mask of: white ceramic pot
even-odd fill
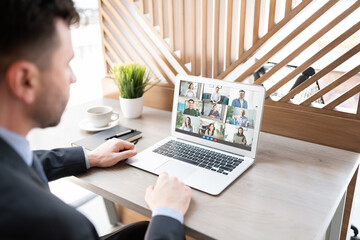
[[[120,105],[122,112],[126,118],[137,118],[141,116],[142,112],[144,99],[143,96],[142,97],[133,99],[128,99],[120,97],[119,96]]]

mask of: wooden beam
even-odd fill
[[[218,62],[219,42],[219,18],[220,4],[220,0],[213,0],[213,44],[212,69],[212,77],[215,78],[218,76]]]
[[[290,54],[281,61],[281,62],[277,64],[273,67],[267,72],[254,82],[254,84],[260,85],[261,84],[268,79],[275,73],[295,58],[302,52],[310,46],[316,41],[330,30],[349,15],[354,11],[360,6],[360,1],[357,1],[350,7],[339,15],[320,30],[317,32],[310,38],[302,44]]]
[[[157,1],[158,5],[158,9],[159,19],[160,35],[161,38],[164,38],[164,19],[163,10],[164,12],[163,7],[163,0],[159,0]]]
[[[99,17],[100,29],[102,29],[103,29],[104,24],[104,19],[102,15],[102,12],[103,4],[102,0],[98,0],[99,12]],[[107,72],[107,65],[105,57],[106,51],[105,47],[103,43],[102,45],[102,50],[104,58],[104,67],[106,70]],[[103,42],[104,44],[105,39],[104,32],[103,30],[101,32],[101,38],[102,44]]]
[[[261,58],[257,61],[249,68],[237,78],[236,79],[235,81],[240,82],[247,78],[248,76],[252,74],[258,69],[267,61],[272,57],[291,41],[297,36],[305,29],[315,21],[334,5],[338,0],[331,0],[328,2],[308,18],[288,35]]]
[[[174,33],[174,18],[173,5],[173,1],[167,1],[168,7],[168,18],[169,34],[170,44],[170,48],[173,52],[175,49],[175,45],[174,38],[175,40]]]
[[[316,112],[302,111],[292,107],[290,103],[283,103],[289,107],[283,107],[268,105],[266,100],[261,127],[261,131],[306,141],[351,151],[360,152],[360,147],[359,143],[360,139],[360,131],[354,131],[354,129],[360,129],[360,121],[357,119],[350,119],[338,117],[334,117],[329,115],[317,113]],[[340,133],[335,129],[341,129],[341,135]],[[310,107],[302,107],[308,109]]]
[[[359,96],[357,110],[357,114],[356,115],[359,120],[360,118],[360,96]]]
[[[288,101],[303,90],[308,87],[313,83],[320,79],[328,73],[346,61],[360,51],[360,43],[354,47],[331,63],[314,75],[310,78],[293,89],[287,94],[280,99],[279,101],[286,102]]]
[[[191,23],[190,29],[191,27],[191,35],[192,41],[191,39],[192,51],[190,58],[191,60],[191,72],[194,76],[196,73],[196,67],[197,69],[196,62],[196,1],[190,1],[190,5]]]
[[[232,31],[232,27],[233,9],[233,0],[227,0],[226,3],[227,14],[226,23],[226,37],[225,56],[225,70],[231,63],[231,49]]]
[[[201,65],[201,74],[203,77],[207,77],[207,1],[209,0],[202,0],[202,14],[201,18],[202,24],[202,46]]]
[[[255,0],[254,13],[254,20],[253,33],[253,37],[252,41],[253,45],[258,41],[259,35],[259,30],[260,18],[261,0]]]
[[[352,77],[357,74],[360,70],[360,65],[357,66],[348,72],[344,74],[340,77],[338,78],[330,84],[320,90],[312,96],[309,98],[303,101],[303,102],[299,104],[303,106],[307,106],[309,105],[314,101],[324,95],[338,86]]]
[[[290,21],[301,11],[313,1],[311,0],[304,0],[295,8],[291,12],[288,17],[284,18],[278,23],[266,34],[258,41],[248,50],[243,54],[239,55],[239,58],[217,77],[219,79],[223,79],[237,67],[241,64],[246,60],[255,54],[261,47],[264,43],[265,43],[273,36],[284,26]]]
[[[269,12],[268,27],[268,31],[272,30],[271,29],[275,24],[275,16],[276,4],[276,0],[270,0]]]
[[[180,32],[180,36],[181,46],[180,44],[181,59],[183,63],[186,63],[185,53],[186,48],[185,41],[185,21],[184,5],[184,1],[180,0],[179,3],[179,18]]]
[[[284,15],[285,17],[288,16],[292,9],[292,0],[286,0],[285,7],[285,13]]]
[[[240,16],[239,33],[239,44],[238,57],[240,60],[240,58],[244,53],[245,31],[246,13],[246,0],[241,0],[240,11]],[[229,69],[229,68],[230,67],[226,68]],[[227,71],[226,69],[225,72]],[[220,77],[222,74],[219,76]]]
[[[357,31],[359,30],[360,26],[360,22],[358,22],[358,23],[354,25],[349,29],[342,34],[319,51],[301,65],[299,66],[294,70],[269,89],[266,91],[266,95],[264,96],[268,97],[277,90],[303,71],[334,48]]]
[[[342,103],[351,97],[360,92],[360,83],[359,83],[351,89],[344,93],[340,96],[323,107],[325,109],[334,109],[334,108]]]
[[[144,0],[139,0],[140,10],[141,13],[144,14]]]
[[[347,238],[348,229],[350,229],[350,219],[353,205],[354,201],[357,198],[354,198],[356,189],[356,185],[359,172],[359,167],[358,167],[351,180],[347,188],[346,195],[346,197],[344,211],[342,223],[340,238],[340,240],[346,240]]]
[[[155,23],[154,18],[154,5],[153,0],[148,0],[148,6],[149,10],[150,22],[153,27],[154,25],[154,21]]]

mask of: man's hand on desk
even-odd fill
[[[161,173],[157,181],[155,186],[149,186],[146,191],[145,200],[149,207],[152,211],[158,207],[164,207],[176,210],[180,213],[184,215],[187,211],[190,203],[191,197],[191,189],[182,182],[175,177],[170,177],[165,173]]]
[[[102,144],[98,147],[92,151],[88,152],[88,158],[90,167],[109,167],[114,165],[119,162],[131,157],[135,156],[137,153],[134,148],[134,144],[121,140],[113,138]]]

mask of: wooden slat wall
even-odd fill
[[[353,56],[360,51],[360,43],[354,47],[331,63],[327,66],[314,75],[307,81],[298,86],[292,90],[286,95],[282,98],[281,97],[280,101],[285,102],[287,102],[297,94],[299,93],[307,87],[324,76],[328,73],[333,70],[338,66]]]
[[[253,44],[251,48],[239,55],[238,59],[234,61],[234,63],[229,66],[225,71],[219,74],[217,78],[220,79],[224,79],[227,75],[233,71],[240,65],[255,54],[262,46],[287,24],[300,12],[306,8],[312,1],[310,0],[303,0],[297,7],[292,10],[288,16],[284,18],[279,22],[276,25],[254,44]],[[244,7],[245,5],[247,3],[244,3]],[[243,10],[246,11],[246,9]]]
[[[275,73],[278,71],[305,50],[321,37],[334,27],[345,18],[354,11],[360,6],[360,1],[356,3],[330,22],[320,30],[317,32],[310,38],[302,44],[279,63],[266,73],[258,79],[256,80],[255,84],[261,84]]]
[[[99,0],[100,6],[100,13],[105,64],[107,68],[117,62],[135,61],[152,62],[152,66],[168,83],[167,88],[172,88],[175,75],[179,73],[194,74],[199,73],[203,76],[242,82],[252,76],[254,72],[258,70],[320,18],[337,6],[339,0],[316,1],[308,0],[297,1],[287,0],[269,0],[268,4],[263,7],[264,1],[256,0],[250,4],[250,0],[194,0],[190,1],[172,0],[165,1],[143,0]],[[298,103],[294,103],[291,99],[311,85],[328,75],[344,62],[353,57],[359,52],[359,45],[353,46],[348,52],[340,54],[338,58],[317,70],[315,75],[280,98],[272,100],[271,95],[295,78],[304,70],[318,61],[356,33],[360,28],[360,22],[356,21],[342,33],[317,51],[310,54],[306,60],[289,73],[276,81],[266,91],[266,107],[272,102],[280,103],[274,108],[279,109],[292,109],[296,106],[301,107],[301,111],[307,111],[312,114],[316,113],[348,119],[359,119],[358,109],[353,113],[338,112],[338,106],[349,98],[357,97],[359,86],[355,85],[348,88],[344,92],[322,106],[314,107],[313,102],[327,94],[332,93],[335,88],[358,76],[359,65],[354,66],[342,75],[325,86],[318,92]],[[254,84],[263,84],[270,80],[297,57],[319,40],[360,7],[360,1],[354,1],[348,8],[332,18],[322,27],[315,31],[304,41],[291,50],[274,66],[254,82]],[[303,20],[274,44],[246,69],[236,72],[237,68],[250,59],[256,54],[294,19],[304,12],[317,5],[316,9]],[[116,14],[123,14],[131,23],[131,27],[126,27],[126,22],[120,19]],[[131,32],[135,28],[141,35],[141,41],[136,40],[136,35]],[[149,35],[148,30],[143,28],[148,28],[156,35],[156,39]],[[108,16],[104,9],[110,9],[113,17]],[[268,131],[284,135],[286,133],[267,129]],[[263,12],[265,7],[268,14],[264,14],[268,19],[264,20]],[[151,49],[142,46],[144,40]],[[156,23],[160,26],[160,31],[155,30]],[[135,40],[129,43],[128,36]],[[176,56],[176,51],[180,51],[180,57]],[[184,65],[189,63],[191,71]],[[139,16],[145,24],[138,21]],[[283,18],[276,17],[283,13]],[[159,44],[163,45],[164,49],[159,48]],[[125,29],[127,36],[122,35]],[[226,34],[218,34],[221,30]],[[167,105],[169,111],[172,105]],[[358,147],[352,150],[360,151]],[[168,43],[163,40],[169,38]],[[232,79],[228,79],[230,72]],[[260,34],[260,29],[265,32]],[[247,28],[253,26],[252,30]]]
[[[358,31],[360,26],[360,22],[359,22],[353,26],[322,49],[311,57],[305,62],[285,77],[272,87],[266,91],[266,97],[268,97],[282,86],[299,74],[311,65],[329,52],[337,46],[346,39],[352,35],[357,31]]]
[[[240,82],[244,80],[258,69],[264,64],[279,51],[297,36],[302,32],[305,27],[311,24],[316,20],[324,13],[335,4],[337,0],[332,0],[334,1],[330,1],[317,11],[310,17],[303,22],[300,26],[295,29],[274,47],[268,52],[260,59],[257,61],[249,68],[235,80]]]

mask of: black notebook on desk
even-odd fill
[[[88,150],[93,150],[100,145],[108,140],[108,139],[113,138],[121,139],[129,142],[133,142],[142,137],[142,136],[141,132],[136,130],[121,126],[116,126],[116,127],[106,130],[100,132],[90,136],[74,142],[70,145],[75,146],[81,146]]]

